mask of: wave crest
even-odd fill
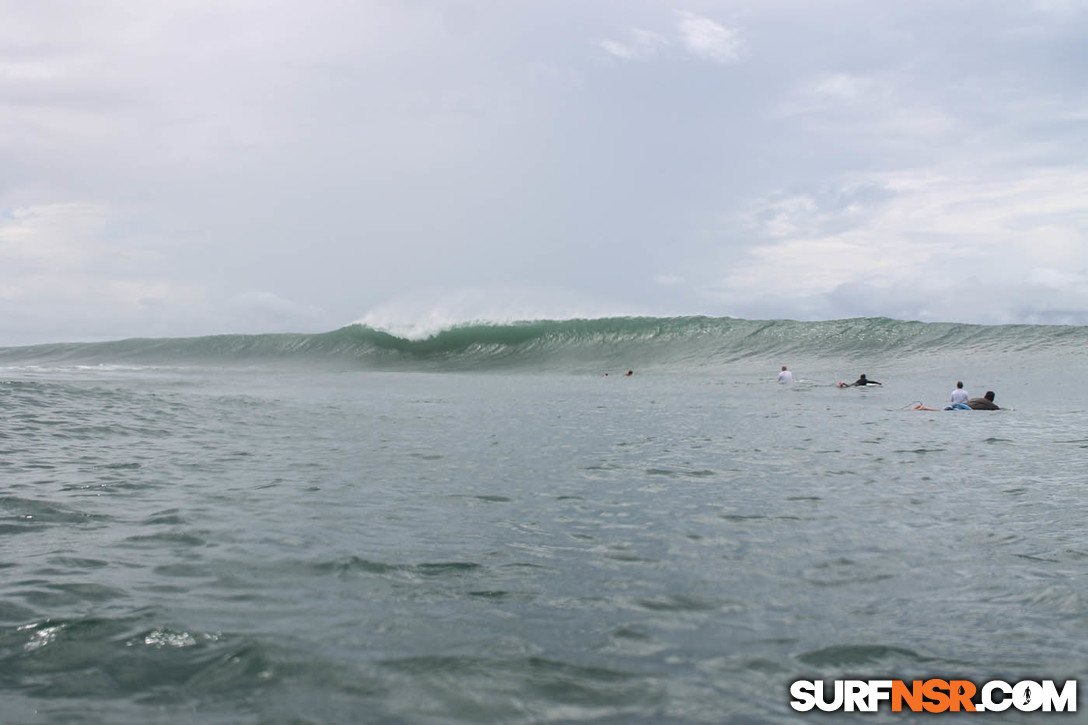
[[[761,321],[696,316],[692,317],[628,317],[463,324],[446,328],[422,339],[412,339],[358,324],[318,334],[221,335],[191,338],[136,339],[96,343],[71,343],[0,349],[0,364],[143,364],[165,365],[315,361],[383,369],[417,368],[468,369],[594,364],[631,366],[716,364],[747,359],[815,358],[929,354],[951,350],[969,354],[1061,348],[1082,349],[1088,340],[1088,327],[1021,325],[991,326],[944,323],[902,322],[879,317],[815,322],[780,320]]]

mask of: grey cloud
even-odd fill
[[[1075,247],[1086,235],[1083,73],[1088,13],[1077,3],[903,2],[703,2],[680,8],[612,0],[598,3],[360,2],[29,3],[0,0],[0,330],[0,343],[91,337],[336,327],[376,311],[392,317],[528,313],[742,314],[748,316],[961,315],[964,321],[1074,319],[1088,306],[1075,284],[1034,271],[1054,266],[1075,275],[1087,264]],[[1006,280],[1007,294],[979,297],[943,290],[949,267]],[[868,278],[836,250],[869,246],[903,267],[887,265]],[[97,226],[44,226],[47,210],[95,209]],[[1024,232],[1062,264],[1032,259],[1016,230]],[[12,239],[27,219],[39,219],[33,250]],[[526,305],[512,289],[548,290]],[[912,284],[896,275],[934,279],[934,287]],[[602,40],[626,49],[609,57]],[[619,62],[624,51],[647,62]]]

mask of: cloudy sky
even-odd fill
[[[646,314],[821,319],[876,315],[930,321],[1088,323],[1088,2],[1070,0],[284,0],[0,0],[0,344],[240,332],[325,331],[356,321],[417,331],[458,320]]]

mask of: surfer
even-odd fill
[[[867,379],[866,374],[861,374],[858,380],[853,383],[840,382],[836,385],[841,388],[850,387],[862,387],[870,385],[878,385],[882,386],[882,383],[874,380]]]
[[[786,365],[783,365],[777,379],[779,383],[791,383],[793,379],[792,373],[788,369]]]
[[[957,381],[956,387],[951,394],[951,404],[966,404],[970,397],[967,391],[964,389],[962,381]]]
[[[965,402],[955,402],[942,409],[927,407],[920,403],[913,406],[913,410],[933,411],[942,410],[946,411],[959,410],[998,410],[1000,409],[994,402],[995,395],[993,391],[988,391],[983,397],[970,399]]]
[[[966,404],[971,410],[999,410],[1000,408],[994,403],[995,395],[994,391],[987,391],[982,398],[973,398],[968,400]]]
[[[633,375],[633,370],[628,370],[624,375],[625,377],[629,377]]]

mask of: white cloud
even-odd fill
[[[839,207],[819,208],[811,197],[797,196],[760,202],[746,224],[766,240],[726,272],[711,296],[750,313],[760,305],[804,311],[811,316],[841,316],[850,308],[931,320],[968,320],[995,323],[1037,318],[1056,308],[1088,318],[1088,247],[1085,243],[1084,199],[1088,199],[1088,172],[1072,169],[1042,169],[1023,179],[983,179],[967,176],[899,175],[867,179],[866,186],[880,182],[892,196],[868,205],[841,202],[852,194],[849,188],[838,189]]]
[[[796,195],[784,198],[779,198],[758,202],[752,206],[756,215],[760,217],[764,233],[772,237],[780,237],[797,234],[803,226],[807,226],[818,212],[816,201],[812,197],[801,195]]]
[[[683,51],[698,58],[718,63],[731,63],[739,61],[743,53],[744,45],[739,31],[727,27],[713,20],[685,11],[679,11],[673,30],[677,36],[676,42]],[[623,40],[609,39],[598,43],[612,58],[626,61],[654,59],[660,56],[674,44],[664,34],[644,29],[632,29],[627,31]]]
[[[650,59],[657,56],[669,43],[667,39],[660,35],[651,31],[639,29],[633,29],[627,32],[627,39],[623,42],[612,40],[601,41],[600,46],[613,57],[625,61]]]
[[[729,63],[739,61],[743,46],[739,32],[724,26],[708,18],[699,16],[687,11],[678,11],[677,29],[684,47],[692,54],[701,58],[721,63]]]
[[[825,114],[848,109],[853,113],[860,110],[872,113],[888,113],[903,101],[896,99],[895,84],[892,79],[849,73],[836,72],[819,74],[807,78],[793,89],[778,105],[774,115],[780,118],[805,115]]]
[[[844,145],[855,145],[862,142],[883,146],[899,143],[931,142],[951,138],[963,125],[960,116],[923,90],[912,88],[909,82],[895,73],[863,75],[852,73],[826,73],[807,78],[775,105],[769,114],[775,119],[790,119],[807,125],[810,131],[825,132]]]
[[[634,60],[637,56],[636,52],[629,46],[616,41],[606,40],[600,42],[600,46],[609,54],[621,60]]]
[[[170,306],[184,308],[202,305],[205,294],[199,287],[155,276],[151,271],[159,261],[155,252],[125,241],[110,230],[119,221],[116,212],[108,206],[90,202],[70,202],[33,206],[15,209],[0,217],[0,297],[7,313],[20,317],[33,310],[51,317],[48,327],[60,338],[86,337],[87,318],[111,319],[119,322],[158,316],[161,309]]]
[[[110,218],[110,211],[102,205],[86,202],[73,202],[42,205],[13,209],[6,217],[0,217],[0,268],[10,270],[17,266],[26,271],[35,272],[67,269],[81,266],[101,254],[110,252],[102,249],[100,241],[104,229]]]

